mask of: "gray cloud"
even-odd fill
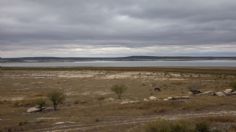
[[[0,56],[37,56],[34,51],[39,51],[38,56],[50,55],[61,56],[83,56],[112,55],[110,56],[135,54],[148,55],[170,55],[168,54],[179,55],[183,54],[190,55],[197,55],[201,54],[212,55],[234,55],[232,49],[235,49],[236,35],[236,2],[233,0],[210,0],[206,1],[202,0],[123,0],[36,0],[0,0]],[[72,49],[76,48],[82,53],[78,53]],[[159,51],[157,48],[150,49],[150,47],[161,47]],[[91,53],[82,52],[90,49]],[[213,48],[209,53],[209,47]],[[178,50],[178,52],[172,51],[174,49]],[[190,51],[189,47],[194,47]],[[54,54],[48,54],[49,51]],[[204,48],[204,52],[200,51]],[[181,47],[177,49],[174,47]]]

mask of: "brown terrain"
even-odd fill
[[[203,120],[210,123],[211,128],[216,128],[222,131],[228,131],[232,132],[236,130],[236,95],[234,90],[230,84],[236,80],[236,68],[87,68],[1,68],[0,73],[0,131],[69,131],[91,131],[114,132],[120,132],[127,131],[131,132],[140,131],[145,131],[144,127],[151,122],[163,119],[176,121],[183,120],[187,120],[196,121]],[[53,111],[51,102],[47,98],[48,93],[56,89],[65,92],[66,98],[64,102],[58,106],[58,111]],[[121,99],[117,99],[117,96],[111,91],[111,87],[117,84],[121,84],[127,86],[127,91],[125,91]],[[40,112],[26,112],[30,108],[35,107],[38,99],[46,99],[46,109]],[[196,89],[202,93],[194,94],[190,93],[191,88]],[[159,87],[160,91],[154,89]],[[233,91],[226,91],[230,89]]]

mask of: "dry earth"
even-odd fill
[[[163,101],[163,99],[172,96],[189,96],[189,90],[187,86],[198,83],[201,91],[222,91],[230,87],[230,83],[236,79],[236,69],[201,69],[165,69],[149,69],[145,70],[135,69],[89,69],[72,69],[74,70],[63,69],[1,69],[0,80],[0,131],[80,131],[131,131],[139,124],[144,124],[148,122],[160,119],[172,119],[176,120],[184,118],[190,118],[210,116],[236,116],[236,96],[226,96],[222,97],[205,95],[197,96],[190,96],[190,99],[167,101]],[[37,113],[27,113],[26,110],[35,105],[34,100],[41,98],[47,99],[47,93],[54,89],[60,89],[64,91],[66,95],[66,101],[60,106],[58,111],[45,111]],[[129,88],[124,94],[122,100],[116,99],[116,95],[109,89],[116,84],[124,84]],[[150,96],[154,96],[158,99],[150,101],[144,101],[144,98],[148,99]],[[153,87],[161,87],[161,92],[157,92],[153,91]],[[47,107],[51,107],[51,103],[47,100]]]

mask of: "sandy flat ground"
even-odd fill
[[[117,128],[122,128],[126,131],[132,129],[132,124],[139,123],[144,123],[155,120],[161,117],[178,117],[179,114],[184,117],[188,114],[193,115],[199,113],[205,116],[210,115],[209,113],[214,112],[213,116],[220,116],[220,112],[224,112],[228,116],[233,116],[236,110],[236,96],[230,96],[221,97],[211,96],[193,96],[189,95],[188,85],[198,84],[201,91],[222,91],[230,87],[230,83],[236,79],[236,75],[234,73],[234,69],[230,69],[232,72],[220,69],[218,73],[211,69],[206,72],[199,69],[176,69],[146,70],[94,69],[75,70],[61,69],[56,70],[54,69],[29,69],[10,69],[1,71],[0,78],[0,108],[0,121],[1,125],[0,130],[4,130],[11,129],[16,131],[21,129],[30,131],[35,129],[40,130],[43,128],[50,130],[72,130],[70,131],[83,130],[93,131],[101,128],[102,131],[108,131],[113,125],[118,124]],[[60,110],[56,112],[51,111],[39,113],[25,113],[28,108],[35,106],[34,100],[41,98],[47,99],[48,92],[57,89],[63,90],[66,95],[66,100],[63,104],[59,106]],[[116,95],[109,89],[116,84],[125,84],[128,88],[121,100],[117,99]],[[171,96],[190,96],[190,99],[177,101],[162,101],[166,98]],[[158,100],[154,101],[143,101],[151,96],[155,96]],[[155,86],[161,88],[161,92],[152,91]],[[101,125],[110,121],[115,122],[107,126]],[[51,103],[47,100],[47,107],[51,107]],[[136,117],[142,117],[144,120],[139,119]],[[55,123],[61,124],[61,125],[55,125]]]

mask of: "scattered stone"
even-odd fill
[[[211,91],[206,91],[197,95],[207,95],[214,96],[215,94],[215,92]]]
[[[27,109],[27,113],[30,113],[37,112],[41,111],[41,109],[37,107],[32,107]]]
[[[170,100],[167,98],[162,99],[165,101],[166,101]]]
[[[56,122],[55,125],[58,125],[65,124],[65,122]]]
[[[196,95],[202,93],[200,90],[190,90],[191,94],[192,95]]]
[[[166,101],[173,100],[173,97],[170,96],[170,97],[165,98],[162,100]]]
[[[233,92],[233,89],[225,89],[224,92],[225,94],[229,94]]]
[[[153,96],[151,96],[150,95],[149,100],[153,101],[157,100],[157,97]]]
[[[128,104],[130,102],[128,101],[123,101],[119,104]]]
[[[136,103],[140,101],[129,100],[125,100],[123,101],[119,104],[123,104]]]
[[[224,92],[216,92],[216,94],[215,92],[216,96],[226,96]]]
[[[190,90],[188,93],[189,95],[193,95],[193,94]]]
[[[167,101],[172,100],[176,100],[189,99],[191,97],[187,96],[179,96],[171,97],[172,96],[165,98],[162,100]]]
[[[47,107],[42,110],[45,112],[50,112],[54,111],[54,108],[52,107]]]
[[[236,91],[232,92],[228,95],[232,96],[230,95],[236,95]]]
[[[162,90],[158,87],[153,88],[154,91],[160,92]]]
[[[76,122],[66,121],[68,122],[59,122],[53,123],[56,125],[68,124],[72,124]]]
[[[115,100],[115,99],[111,97],[105,100],[107,100],[107,101],[111,102]]]

